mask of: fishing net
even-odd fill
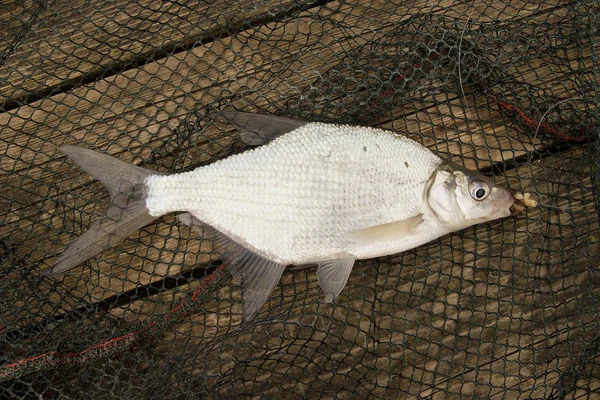
[[[230,398],[482,398],[591,399],[600,387],[600,231],[597,205],[600,198],[600,60],[600,3],[596,1],[366,1],[362,0],[295,2],[285,0],[149,1],[92,1],[12,0],[0,2],[0,397],[29,399]],[[270,299],[251,322],[241,323],[241,295],[208,236],[182,225],[171,213],[68,273],[54,277],[42,276],[61,252],[106,211],[109,192],[56,149],[63,144],[80,145],[156,171],[188,171],[246,149],[234,127],[206,118],[215,109],[266,113],[308,120],[381,127],[406,135],[458,163],[496,177],[496,181],[539,202],[520,215],[472,227],[398,255],[357,262],[347,285],[333,304],[325,303],[313,270],[286,271]]]

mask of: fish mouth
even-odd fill
[[[515,198],[513,192],[509,190],[509,193],[512,198],[512,203],[509,208],[510,216],[515,216],[523,212],[526,208],[524,204],[519,200]]]
[[[524,204],[518,200],[514,200],[516,201],[511,206],[509,209],[511,213],[510,215],[513,216],[515,216],[523,212],[525,209],[526,208]]]
[[[495,203],[494,207],[493,212],[488,220],[492,220],[501,218],[505,218],[513,215],[513,207],[516,200],[511,191],[507,189],[501,188],[494,188],[492,192],[494,196],[493,201]]]

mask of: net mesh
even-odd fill
[[[600,201],[599,89],[600,3],[596,1],[366,1],[362,0],[297,2],[281,0],[154,1],[92,1],[10,0],[0,5],[0,398],[270,398],[275,395],[285,398],[592,398],[600,386],[600,229],[596,205]],[[56,149],[63,144],[78,144],[157,171],[187,171],[246,149],[233,127],[211,122],[205,115],[212,109],[235,109],[320,121],[376,126],[402,133],[458,163],[485,172],[516,191],[529,192],[540,204],[522,215],[469,228],[399,255],[357,262],[345,289],[332,305],[324,302],[313,270],[287,271],[266,305],[251,322],[241,324],[241,296],[209,240],[168,215],[63,276],[49,278],[41,275],[65,248],[107,210],[108,192]]]

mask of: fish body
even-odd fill
[[[238,277],[244,288],[243,319],[249,320],[266,301],[287,265],[318,264],[317,277],[328,301],[332,301],[345,285],[355,260],[395,254],[421,245],[446,234],[476,224],[508,216],[514,199],[510,192],[495,185],[491,179],[447,161],[420,144],[400,135],[374,128],[307,122],[248,113],[226,112],[212,115],[218,120],[233,123],[240,131],[244,141],[261,146],[185,173],[161,174],[126,164],[109,156],[74,146],[62,146],[62,150],[86,171],[104,182],[112,198],[107,214],[72,244],[58,259],[51,273],[60,273],[72,268],[108,247],[115,245],[136,230],[164,214],[184,211],[178,218],[195,229],[210,230],[219,246],[222,258],[234,276]]]
[[[448,226],[431,217],[424,199],[426,186],[434,170],[442,163],[441,159],[426,148],[407,138],[379,129],[317,123],[309,123],[261,147],[186,173],[146,178],[148,193],[146,204],[150,214],[157,217],[175,211],[187,211],[199,220],[211,226],[245,247],[264,257],[282,264],[304,264],[334,259],[341,254],[349,254],[357,260],[398,253],[434,239],[448,232]],[[411,236],[366,242],[353,238],[351,234],[370,227],[406,220],[421,213],[425,220]]]

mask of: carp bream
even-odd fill
[[[327,301],[332,301],[344,288],[356,260],[385,256],[412,249],[446,234],[477,224],[509,216],[515,199],[509,191],[495,185],[492,179],[443,159],[415,141],[388,131],[373,128],[301,121],[274,116],[228,111],[208,114],[214,119],[230,123],[239,128],[243,142],[260,146],[184,173],[164,174],[137,167],[92,150],[69,145],[59,148],[85,171],[104,183],[111,195],[111,203],[107,212],[61,254],[48,274],[62,273],[77,266],[161,216],[173,212],[186,212],[178,218],[192,227],[210,229],[220,246],[221,257],[231,273],[241,281],[243,289],[243,321],[249,320],[265,303],[288,265],[317,264],[316,274]]]

